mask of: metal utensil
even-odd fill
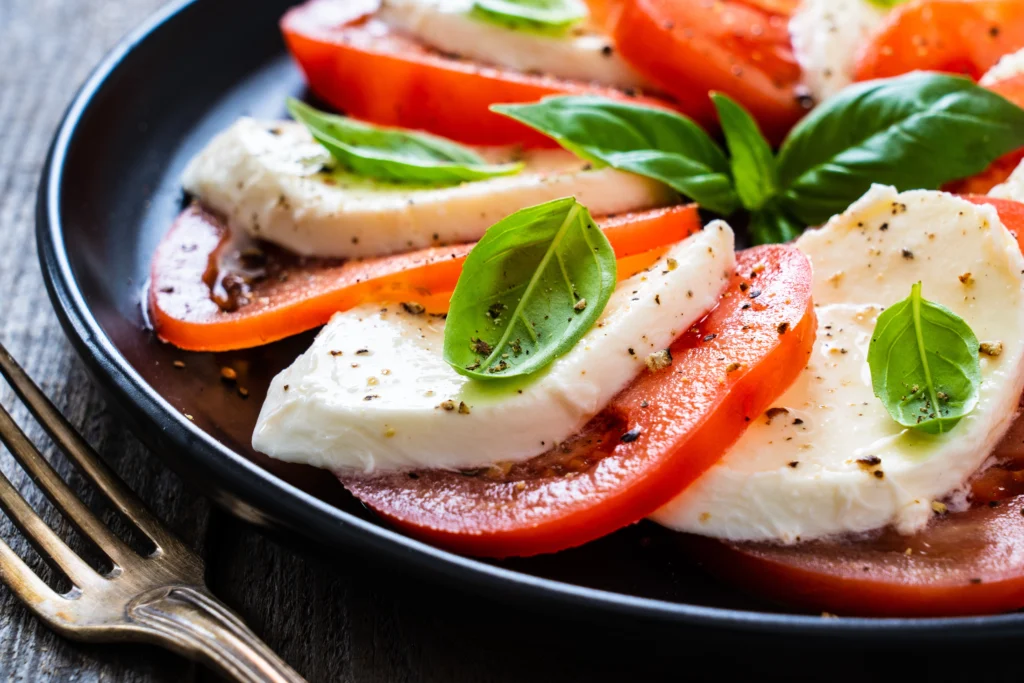
[[[133,525],[156,546],[152,553],[143,557],[105,526],[61,479],[4,408],[0,405],[0,439],[48,498],[83,536],[91,540],[111,562],[114,568],[103,576],[83,560],[42,520],[1,472],[0,477],[0,507],[46,560],[75,586],[62,596],[55,592],[0,538],[0,578],[33,613],[58,633],[73,639],[92,642],[141,641],[159,645],[206,664],[242,682],[294,683],[303,680],[205,587],[203,560],[164,527],[117,475],[113,473],[0,345],[0,372],[59,447]]]

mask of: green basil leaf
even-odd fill
[[[909,2],[911,0],[869,0],[870,3],[878,7],[885,9],[890,9],[902,4]]]
[[[900,77],[855,84],[821,105],[796,126],[783,145],[778,158],[779,177],[787,210],[810,225],[819,224],[845,209],[875,183],[894,185],[901,190],[936,189],[946,182],[979,173],[999,156],[1024,146],[1024,111],[1000,96],[964,78],[942,74],[917,72]]]
[[[934,434],[947,432],[976,407],[981,381],[978,339],[966,322],[947,308],[922,298],[921,283],[916,283],[907,299],[890,307],[880,315],[869,347],[868,360],[875,395],[881,400],[894,420],[903,426]]]
[[[358,174],[371,178],[401,183],[452,184],[514,174],[523,168],[522,163],[491,165],[471,149],[437,136],[377,126],[322,112],[291,97],[286,104],[292,116],[307,127],[314,138],[341,164]]]
[[[492,110],[510,117],[554,139],[564,148],[589,161],[658,180],[717,214],[729,215],[739,207],[739,199],[733,187],[729,163],[723,151],[702,128],[690,119],[670,111],[592,96],[557,96],[544,99],[538,103],[517,105],[511,104],[491,106]]]
[[[753,211],[751,215],[748,230],[752,243],[756,245],[784,243],[796,239],[804,231],[807,225],[791,217],[781,208],[772,203],[758,210]]]
[[[721,93],[713,93],[711,97],[716,108],[731,158],[731,168],[737,193],[743,206],[752,212],[761,209],[777,193],[777,174],[775,158],[770,145],[761,132],[755,119],[738,103]]]
[[[614,250],[585,207],[571,197],[520,210],[491,227],[469,254],[451,300],[445,331],[444,358],[457,372],[479,380],[527,376],[541,370],[567,351],[598,321],[617,283],[617,268]]]
[[[547,32],[563,32],[590,16],[587,7],[581,0],[475,0],[471,11],[473,15],[484,20],[512,28],[536,30]]]

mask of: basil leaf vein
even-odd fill
[[[589,161],[657,180],[719,214],[730,215],[740,204],[730,173],[730,164],[723,151],[700,126],[688,118],[673,112],[594,96],[554,96],[533,104],[509,104],[492,106],[492,110],[514,119],[552,138],[566,149]]]
[[[857,83],[817,108],[794,128],[781,148],[778,159],[779,180],[783,190],[783,201],[788,211],[810,225],[819,224],[844,210],[875,183],[894,185],[900,190],[939,188],[943,183],[979,173],[997,158],[1024,145],[1024,111],[1001,96],[964,78],[945,74],[917,72],[897,78]]]
[[[470,13],[475,17],[511,28],[536,30],[550,32],[563,32],[589,17],[588,7],[579,0],[475,0]]]
[[[896,422],[903,426],[934,434],[947,432],[977,406],[981,381],[978,339],[967,323],[949,309],[923,298],[921,283],[916,283],[908,298],[888,308],[880,315],[869,347],[868,360],[874,392]]]
[[[289,111],[296,120],[305,125],[315,139],[341,164],[356,173],[367,177],[391,182],[429,184],[453,184],[515,174],[523,168],[522,163],[500,164],[489,164],[472,149],[433,135],[376,126],[320,111],[291,97],[287,103]]]
[[[567,351],[597,322],[617,284],[617,269],[614,250],[585,207],[571,197],[524,209],[493,225],[469,254],[451,299],[444,340],[444,359],[459,373],[481,381],[522,376],[538,372]]]
[[[736,191],[744,208],[753,211],[759,210],[776,195],[778,182],[775,158],[772,148],[761,132],[755,119],[738,103],[721,93],[713,93],[711,97],[716,108],[731,158],[731,167]]]

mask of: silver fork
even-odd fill
[[[292,683],[304,680],[250,631],[242,621],[205,588],[203,561],[163,526],[117,475],[113,473],[0,345],[0,372],[59,447],[134,526],[154,544],[155,552],[141,557],[107,527],[77,497],[33,445],[4,408],[0,405],[0,440],[49,499],[83,536],[91,540],[113,564],[113,570],[103,576],[86,563],[42,520],[1,472],[0,477],[0,507],[42,556],[75,586],[66,594],[58,595],[0,538],[0,578],[33,613],[58,633],[73,639],[92,642],[139,641],[163,646],[247,683]]]

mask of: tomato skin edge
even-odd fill
[[[261,346],[323,325],[337,312],[365,303],[403,296],[422,298],[427,291],[436,298],[452,291],[461,273],[462,263],[472,244],[435,247],[396,255],[356,260],[315,271],[312,261],[291,274],[294,282],[313,272],[318,278],[318,288],[295,297],[276,290],[290,285],[264,281],[253,285],[254,301],[237,311],[223,312],[212,301],[206,280],[219,251],[230,243],[225,223],[218,217],[194,205],[180,214],[157,248],[151,262],[147,302],[151,323],[161,340],[190,351],[226,351]],[[597,219],[621,259],[633,259],[682,239],[701,228],[697,205],[689,204]]]
[[[882,26],[862,45],[856,60],[855,80],[862,81],[901,75],[916,70],[939,71],[964,74],[977,80],[995,64],[999,58],[1024,46],[1024,3],[1019,0],[914,0],[895,7],[889,11]]]
[[[1024,567],[1017,568],[1016,575],[988,576],[960,583],[904,584],[818,572],[773,558],[771,549],[762,550],[753,545],[733,544],[706,537],[687,536],[682,541],[687,554],[712,575],[740,588],[744,592],[779,604],[814,612],[824,611],[842,616],[891,617],[950,617],[998,614],[1024,607]],[[1007,524],[1013,524],[1024,515],[1024,495],[1003,503],[1002,514]],[[907,571],[912,571],[913,558],[907,558]]]
[[[649,79],[676,99],[693,118],[713,132],[719,129],[718,117],[709,95],[712,90],[725,93],[743,105],[755,118],[765,136],[774,144],[780,143],[795,123],[808,112],[797,93],[799,72],[787,38],[784,46],[769,41],[752,48],[739,39],[723,45],[707,23],[725,17],[724,30],[729,31],[738,24],[757,19],[760,27],[767,27],[781,16],[766,11],[761,3],[737,1],[706,3],[681,13],[669,0],[634,0],[625,4],[616,21],[613,40],[623,57]],[[780,55],[776,68],[786,73],[770,73],[765,55],[790,50],[789,55]],[[760,41],[775,33],[769,28],[764,28]],[[787,63],[788,69],[777,65]]]
[[[429,52],[410,39],[395,35],[376,36],[377,26],[368,28],[359,21],[374,22],[362,15],[352,16],[348,24],[324,25],[318,22],[319,8],[335,6],[339,0],[309,0],[287,12],[279,23],[288,49],[302,69],[311,89],[326,102],[351,116],[384,125],[423,130],[468,144],[483,145],[512,145],[551,148],[559,146],[554,140],[512,119],[490,111],[490,106],[499,103],[531,103],[551,95],[596,95],[667,109],[677,109],[676,105],[664,99],[627,93],[616,88],[542,75],[528,74],[482,65]],[[715,120],[705,118],[701,123],[711,125]],[[459,107],[452,107],[453,98],[458,97]]]
[[[667,455],[657,455],[658,462],[608,496],[603,493],[599,504],[561,514],[530,526],[507,529],[469,530],[462,522],[454,529],[411,521],[387,509],[387,496],[380,496],[372,481],[358,476],[338,475],[344,485],[365,504],[408,535],[460,554],[497,558],[534,556],[578,546],[641,520],[672,499],[722,457],[742,433],[748,423],[769,408],[771,403],[797,378],[812,350],[816,332],[816,320],[810,295],[810,267],[804,255],[791,246],[773,245],[748,250],[741,258],[737,268],[750,270],[767,255],[785,252],[788,258],[798,258],[807,268],[807,294],[803,317],[779,338],[784,340],[754,368],[738,374],[710,413],[703,417],[695,431]],[[613,405],[624,399],[640,401],[638,397],[628,397],[628,388]],[[730,438],[723,440],[721,434],[730,434]]]

